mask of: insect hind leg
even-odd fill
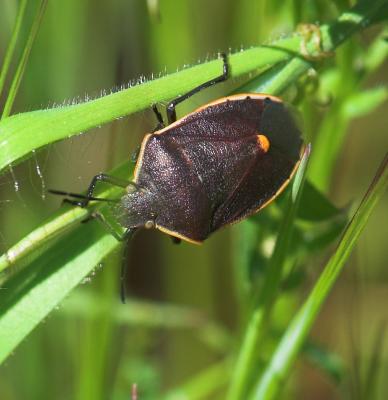
[[[177,105],[202,90],[219,83],[223,82],[227,80],[229,76],[229,66],[226,53],[221,53],[221,57],[223,61],[223,71],[221,75],[206,82],[200,85],[183,95],[173,100],[168,104],[167,109],[167,115],[168,123],[170,124],[176,121],[176,111],[175,109]]]

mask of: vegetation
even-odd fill
[[[388,185],[384,105],[388,104],[388,89],[386,85],[388,1],[364,1],[351,5],[343,1],[324,0],[308,3],[293,1],[172,1],[130,3],[120,0],[93,5],[77,1],[19,0],[0,5],[0,116],[0,243],[4,251],[0,258],[0,399],[64,398],[85,399],[129,399],[133,382],[137,384],[140,399],[240,399],[311,398],[380,398],[388,389],[381,377],[387,370],[380,293],[387,289],[385,265],[387,228],[378,222],[388,204],[380,201]],[[177,110],[181,115],[213,98],[235,92],[262,92],[280,95],[301,110],[307,147],[300,167],[288,190],[271,206],[248,220],[214,235],[201,247],[189,245],[173,246],[161,233],[142,232],[130,244],[128,289],[130,294],[127,304],[119,304],[118,276],[123,247],[96,222],[82,223],[97,206],[111,220],[109,205],[95,204],[86,209],[65,206],[58,209],[58,200],[46,195],[47,188],[84,190],[91,176],[102,170],[130,179],[134,167],[128,156],[155,122],[149,110],[152,103],[164,103],[216,75],[222,66],[216,52],[230,48],[231,81],[199,95]],[[111,92],[62,103],[64,99],[103,87],[114,87]],[[370,218],[368,237],[363,235],[357,258],[349,257]],[[102,186],[98,197],[120,197],[120,190]],[[330,296],[344,304],[325,304]],[[141,80],[121,87],[132,76]],[[370,326],[370,330],[356,329],[355,324]],[[347,279],[339,278],[347,264]],[[349,293],[359,287],[354,302]],[[39,104],[60,103],[43,109]]]

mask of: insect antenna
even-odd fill
[[[103,198],[95,197],[90,197],[86,195],[75,193],[51,189],[47,191],[52,194],[57,195],[74,198],[79,199],[83,199],[91,201],[99,201],[112,202],[116,202],[119,200]]]
[[[120,297],[122,304],[125,304],[126,300],[126,289],[125,287],[126,279],[127,273],[126,275],[127,270],[128,250],[129,246],[128,243],[127,243],[124,249],[120,272]]]
[[[137,229],[135,228],[128,228],[123,237],[122,241],[124,241],[125,245],[123,253],[120,274],[120,298],[122,303],[125,304],[126,296],[126,290],[125,286],[127,275],[128,266],[127,268],[128,261],[129,251],[129,242],[130,240],[133,236]]]

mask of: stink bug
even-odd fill
[[[198,244],[220,228],[239,221],[257,212],[279,195],[295,172],[300,160],[303,144],[300,131],[291,113],[280,98],[264,94],[238,94],[216,100],[177,120],[175,106],[201,90],[228,79],[228,68],[227,57],[223,55],[223,74],[203,84],[170,102],[167,108],[167,127],[157,107],[153,106],[158,122],[157,128],[143,138],[136,164],[133,183],[103,174],[94,177],[85,196],[69,194],[75,197],[83,197],[82,201],[66,200],[75,205],[86,207],[91,200],[98,200],[93,194],[98,180],[126,188],[126,193],[116,205],[116,213],[126,232],[119,240],[127,238],[137,229],[143,227],[149,228],[154,227],[178,239]],[[58,194],[70,195],[64,192],[52,191]],[[102,220],[101,214],[94,214]]]

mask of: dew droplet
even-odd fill
[[[9,166],[10,173],[12,177],[14,185],[15,192],[19,192],[20,188],[19,183],[16,178],[12,165],[11,163]]]
[[[44,200],[46,197],[46,188],[45,183],[41,169],[37,158],[35,148],[32,152],[35,163],[35,169],[40,180],[41,184],[41,198]]]

